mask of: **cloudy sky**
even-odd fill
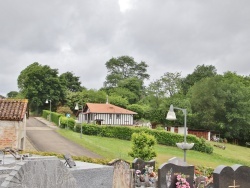
[[[151,76],[150,81],[160,78],[165,72],[181,72],[182,76],[192,73],[197,65],[214,65],[220,74],[227,71],[233,71],[241,75],[249,75],[250,71],[250,0],[141,0],[73,0],[69,1],[57,0],[44,0],[40,1],[28,0],[15,0],[7,1],[1,0],[0,5],[0,86],[0,94],[5,95],[11,91],[18,91],[17,84],[17,79],[21,71],[34,62],[38,62],[43,65],[48,65],[59,70],[59,74],[69,71],[80,77],[83,87],[98,89],[103,85],[107,72],[105,64],[110,58],[125,55],[132,56],[136,62],[144,61],[149,65],[148,72]]]

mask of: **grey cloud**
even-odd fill
[[[17,88],[17,78],[21,71],[35,61],[58,69],[60,73],[70,71],[80,78],[82,83],[85,87],[99,89],[105,80],[107,73],[105,64],[110,58],[125,55],[133,56],[137,62],[144,61],[149,65],[148,71],[152,80],[157,79],[166,72],[182,72],[183,76],[192,72],[196,66],[202,64],[215,65],[219,73],[227,71],[235,71],[239,74],[249,75],[250,22],[249,1],[221,0],[202,1],[192,0],[185,1],[167,0],[156,0],[133,1],[133,8],[124,12],[120,12],[118,0],[104,0],[84,1],[80,0],[66,1],[47,1],[18,0],[14,1],[0,1],[0,53],[1,79],[0,83],[1,87],[0,94],[5,94]]]

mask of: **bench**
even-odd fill
[[[72,167],[76,166],[76,164],[72,158],[70,154],[66,154],[64,155],[65,163],[64,162],[65,166],[69,166],[69,168],[74,168]]]

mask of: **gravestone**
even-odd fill
[[[20,162],[16,164],[16,165],[10,174],[6,177],[4,181],[1,185],[1,187],[6,187],[11,188],[9,187],[17,188],[30,187],[57,188],[76,188],[76,181],[72,174],[69,171],[60,160],[56,159],[49,159],[45,160],[32,160]]]
[[[180,166],[188,166],[187,162],[184,162],[183,159],[175,157],[174,157],[170,159],[169,158],[168,163],[170,163]]]
[[[156,187],[157,183],[156,179],[157,179],[156,173],[154,172],[155,170],[155,160],[145,161],[141,159],[137,158],[136,157],[132,163],[132,169],[134,169],[135,175],[135,187]],[[138,173],[136,172],[141,171]]]
[[[176,188],[177,176],[177,175],[184,174],[186,177],[186,179],[190,186],[190,188],[193,188],[194,172],[194,166],[181,166],[171,163],[165,163],[161,165],[158,170],[158,188]]]
[[[127,188],[134,187],[133,172],[134,171],[130,169],[130,163],[127,162],[120,159],[117,159],[110,162],[109,161],[109,165],[114,167],[113,184],[112,188]]]
[[[141,159],[137,158],[135,158],[132,163],[132,169],[136,170],[140,170],[143,174],[145,170],[145,166],[149,166],[151,167],[153,166],[154,171],[155,169],[155,160],[145,161]]]
[[[195,186],[193,187],[198,188],[205,188],[206,182],[206,177],[202,176],[200,176],[196,178],[195,181]]]
[[[250,167],[239,165],[233,165],[232,167],[221,165],[214,170],[213,175],[213,181],[214,187],[219,188],[229,187],[230,188],[238,188],[236,187],[245,188],[250,188]]]

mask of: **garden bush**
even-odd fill
[[[59,125],[59,118],[64,115],[55,112],[51,112],[51,122],[56,123],[54,124]],[[50,112],[49,110],[43,110],[42,117],[48,120],[49,120]]]
[[[63,128],[69,128],[70,130],[74,130],[75,122],[76,121],[72,118],[65,117],[61,116],[60,119],[60,127]]]
[[[142,132],[138,133],[134,133],[132,134],[132,138],[131,140],[133,145],[132,147],[132,151],[131,151],[127,154],[130,154],[128,155],[134,158],[139,158],[145,161],[147,161],[152,160],[155,156],[156,158],[156,153],[154,147],[157,143],[157,142],[154,136],[146,133],[145,132]]]
[[[131,140],[132,134],[135,133],[144,132],[148,134],[153,135],[156,139],[158,144],[160,144],[170,146],[176,146],[176,143],[183,142],[184,138],[183,139],[183,135],[175,133],[168,132],[164,130],[159,130],[144,128],[138,128],[126,126],[108,126],[102,125],[88,124],[84,123],[83,125],[82,123],[82,128],[83,134],[100,136],[114,138],[125,140]],[[201,139],[193,135],[187,135],[187,142],[190,143],[194,143],[194,147],[191,149],[198,151],[208,153],[210,154],[213,153],[213,147],[202,138]],[[77,123],[75,131],[80,133],[80,124],[78,124]]]

